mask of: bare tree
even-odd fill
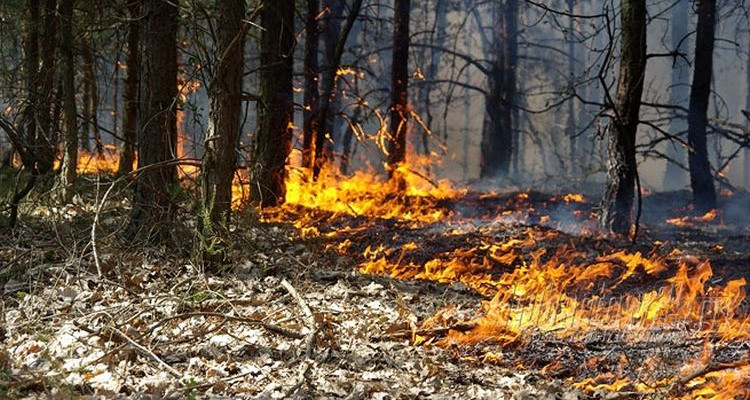
[[[518,0],[506,0],[501,4],[497,4],[493,7],[494,33],[492,54],[493,58],[488,75],[488,89],[485,106],[485,121],[482,133],[480,169],[480,177],[489,177],[506,176],[510,169],[513,152],[513,102],[516,96],[517,39],[518,31],[517,26]]]
[[[252,188],[254,201],[264,206],[274,206],[284,202],[286,191],[285,181],[286,177],[286,161],[291,150],[292,141],[293,99],[292,75],[293,71],[293,50],[295,45],[294,16],[295,5],[293,0],[262,0],[260,16],[263,29],[261,36],[260,53],[261,70],[260,75],[260,98],[257,109],[258,115],[258,128],[253,146],[254,158],[253,181]]]
[[[711,87],[716,16],[716,0],[699,0],[697,32],[695,46],[695,64],[691,88],[688,121],[688,140],[689,150],[688,157],[694,209],[698,212],[705,212],[716,207],[716,194],[708,154],[706,140],[706,134],[708,122],[707,113]]]
[[[328,155],[325,146],[328,139],[332,139],[330,134],[332,127],[333,119],[331,115],[331,105],[333,98],[334,100],[337,75],[344,49],[350,33],[359,14],[362,3],[362,0],[354,0],[350,8],[345,22],[331,53],[326,56],[326,62],[322,74],[320,101],[317,111],[317,119],[316,134],[314,142],[314,154],[313,179],[317,179],[321,169],[327,161]]]
[[[305,19],[305,29],[306,39],[305,44],[304,67],[305,80],[304,89],[303,132],[302,166],[306,168],[312,168],[313,158],[313,141],[317,134],[317,112],[319,99],[320,95],[319,90],[319,71],[318,61],[319,39],[319,26],[318,22],[319,6],[319,0],[307,0],[307,11]]]
[[[217,38],[215,75],[210,83],[209,94],[211,106],[209,129],[205,142],[205,149],[202,174],[203,206],[209,220],[202,221],[204,234],[209,235],[221,234],[226,229],[232,201],[232,184],[237,156],[237,146],[240,134],[240,119],[242,100],[242,79],[244,60],[245,31],[242,20],[245,13],[245,0],[216,0],[215,6],[216,14]]]
[[[124,139],[120,155],[118,169],[118,174],[125,174],[131,172],[135,158],[135,146],[137,138],[137,128],[140,78],[140,44],[142,0],[128,0],[128,11],[129,17],[127,37],[127,67],[123,93],[124,113],[122,130]]]
[[[689,42],[688,29],[688,19],[690,8],[689,1],[680,1],[675,4],[672,10],[670,26],[672,50],[678,54],[687,47]],[[689,97],[689,66],[685,57],[674,56],[673,62],[670,91],[670,105],[684,106]],[[685,173],[683,169],[677,162],[684,162],[685,152],[674,142],[668,142],[666,152],[667,162],[663,184],[665,189],[670,190],[683,189],[685,184]],[[687,125],[682,117],[674,116],[670,124],[670,133],[674,135],[684,134],[687,129]]]
[[[138,165],[143,171],[137,175],[135,183],[134,206],[128,231],[129,236],[134,237],[143,229],[155,230],[157,234],[165,233],[164,229],[173,218],[175,209],[173,195],[177,180],[176,166],[173,162],[177,137],[176,123],[177,91],[177,28],[178,6],[175,1],[151,0],[144,0],[145,23],[143,56],[144,60],[144,80],[143,127],[139,130],[138,145]]]
[[[637,167],[635,146],[646,63],[646,9],[645,0],[621,0],[621,54],[618,83],[614,105],[614,115],[608,131],[608,164],[607,183],[601,211],[600,223],[604,231],[618,234],[627,235],[631,229],[635,181],[637,174]]]
[[[410,0],[395,0],[394,7],[394,24],[393,43],[391,89],[391,114],[390,133],[391,137],[388,143],[388,158],[389,176],[393,176],[394,169],[406,160],[406,139],[409,117],[408,92],[408,82],[409,76],[408,72],[410,5]]]
[[[63,112],[65,131],[64,151],[60,177],[60,188],[63,201],[70,202],[73,198],[76,189],[75,182],[77,176],[76,172],[78,157],[78,136],[75,91],[75,64],[73,26],[74,0],[61,0],[59,9],[61,33],[60,51],[62,56]]]

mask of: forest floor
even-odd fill
[[[61,208],[39,205],[24,216],[18,230],[0,234],[3,323],[0,353],[0,398],[63,398],[97,396],[112,398],[343,398],[352,399],[447,398],[480,399],[514,398],[563,399],[641,396],[628,386],[617,392],[580,389],[576,382],[616,370],[610,364],[628,356],[634,364],[654,352],[666,353],[679,344],[682,350],[665,355],[658,374],[669,376],[690,359],[699,358],[704,345],[685,334],[643,349],[623,349],[621,341],[603,342],[587,334],[584,346],[538,334],[532,346],[505,348],[490,344],[463,347],[435,345],[450,329],[459,329],[476,315],[487,295],[459,281],[443,283],[417,279],[399,279],[360,272],[367,246],[400,248],[415,241],[422,246],[403,262],[417,264],[467,246],[478,246],[488,237],[504,241],[529,235],[529,229],[557,234],[538,239],[535,248],[557,248],[567,244],[584,250],[592,257],[630,244],[562,232],[576,223],[544,228],[545,219],[516,218],[482,227],[446,238],[446,225],[411,226],[390,221],[319,214],[316,236],[302,235],[288,223],[260,222],[248,212],[232,232],[234,243],[227,269],[214,274],[201,271],[194,256],[190,223],[174,230],[176,246],[136,246],[117,235],[128,218],[129,202],[124,198],[114,198],[100,212],[96,254],[92,251],[91,228],[98,207],[92,198]],[[750,275],[750,232],[745,225],[671,229],[658,224],[664,217],[658,208],[681,196],[676,195],[652,202],[653,229],[648,229],[634,250],[668,255],[676,247],[714,263],[716,282]],[[454,210],[465,209],[480,215],[506,208],[515,195],[490,197],[470,196],[460,202],[440,205]],[[671,275],[666,272],[655,279],[637,277],[618,287],[623,292],[650,289]],[[723,345],[718,358],[739,359],[749,354],[748,341]],[[548,196],[532,193],[530,201],[539,208],[547,207]],[[643,373],[642,369],[624,367],[625,375]],[[652,392],[657,398],[676,388],[669,387]],[[434,316],[440,316],[438,325],[423,329]],[[596,367],[586,361],[594,357],[600,360]],[[518,249],[528,256],[534,249]],[[398,258],[398,251],[383,253]]]

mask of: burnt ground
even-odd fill
[[[285,221],[295,221],[295,214],[315,213],[320,235],[304,237],[284,222],[261,223],[250,213],[241,216],[233,232],[235,245],[226,270],[214,274],[203,271],[189,240],[195,229],[189,225],[175,228],[177,244],[166,246],[135,246],[118,236],[128,213],[128,202],[114,199],[102,211],[96,246],[103,276],[99,278],[89,236],[95,208],[90,202],[60,209],[39,206],[24,218],[19,231],[1,233],[0,259],[3,294],[2,352],[0,358],[0,398],[66,398],[97,395],[112,398],[490,398],[565,398],[644,397],[632,383],[622,385],[616,393],[596,389],[597,384],[610,384],[621,378],[653,385],[651,397],[686,395],[685,385],[653,384],[660,379],[685,375],[681,368],[702,358],[707,341],[690,335],[689,330],[672,327],[646,341],[633,342],[616,330],[588,330],[573,338],[557,338],[553,332],[531,332],[522,340],[507,344],[440,345],[449,329],[466,330],[493,289],[453,281],[439,282],[410,278],[408,268],[400,279],[359,273],[358,266],[369,259],[364,250],[383,247],[378,255],[403,264],[422,265],[437,258],[449,259],[456,250],[478,247],[472,253],[460,255],[466,262],[490,259],[487,272],[495,277],[514,270],[536,250],[545,248],[544,261],[560,248],[577,249],[576,261],[587,262],[612,251],[622,249],[667,257],[677,247],[684,256],[710,260],[714,268],[713,285],[749,275],[750,233],[740,216],[724,215],[724,224],[712,223],[673,229],[663,219],[686,215],[683,193],[645,197],[642,236],[634,246],[623,240],[599,238],[590,233],[592,205],[539,193],[529,193],[527,199],[517,194],[491,195],[470,194],[461,200],[441,201],[436,205],[462,218],[430,224],[337,215],[301,209],[286,211]],[[675,272],[670,262],[670,269],[655,276],[635,275],[613,289],[611,296],[643,292],[659,287]],[[734,362],[747,357],[748,342],[710,339],[714,363]],[[505,263],[494,260],[481,245],[525,238],[536,237],[534,245],[515,247],[517,260]],[[585,296],[587,288],[573,287],[576,296]],[[589,391],[574,388],[576,382],[588,383]],[[438,326],[425,324],[438,313]],[[731,210],[744,199],[732,198]],[[424,338],[415,345],[414,332]]]

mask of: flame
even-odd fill
[[[387,180],[372,172],[357,171],[351,176],[343,176],[330,168],[324,169],[318,181],[312,182],[304,171],[290,169],[285,206],[264,212],[265,218],[293,220],[303,236],[315,236],[332,239],[328,247],[338,252],[360,258],[359,271],[404,280],[426,280],[450,284],[460,284],[486,297],[476,315],[467,322],[468,329],[449,329],[442,338],[423,333],[433,328],[449,326],[457,320],[455,308],[442,309],[419,325],[411,316],[410,323],[413,344],[475,349],[480,345],[520,346],[540,334],[574,341],[593,331],[618,330],[630,341],[646,340],[661,329],[679,329],[709,342],[750,339],[750,321],[738,311],[746,296],[745,279],[730,280],[723,285],[711,285],[713,271],[709,262],[686,255],[677,249],[664,256],[657,251],[664,243],[655,242],[653,252],[613,251],[596,256],[567,244],[550,247],[547,241],[559,240],[560,232],[534,225],[517,234],[501,238],[482,235],[483,229],[508,223],[538,223],[550,226],[557,223],[550,215],[540,215],[530,193],[524,192],[508,198],[496,214],[485,215],[476,220],[467,220],[451,208],[442,207],[443,202],[459,202],[468,192],[454,188],[448,181],[433,181],[424,171],[430,160],[416,159],[393,169],[397,179]],[[392,244],[380,241],[361,246],[349,236],[365,233],[383,219],[406,229],[441,229],[446,237],[480,233],[482,243],[432,252],[424,243],[401,240],[395,232]],[[707,362],[702,359],[677,375],[650,380],[634,379],[615,370],[593,377],[570,378],[570,384],[587,391],[628,391],[654,393],[670,388],[680,379],[701,368]],[[689,397],[710,397],[729,398],[747,392],[749,367],[739,367],[712,372],[691,380],[685,386]],[[582,194],[569,193],[558,198],[562,207],[573,208],[571,213],[582,225],[595,217],[576,206],[587,201]],[[476,362],[513,363],[513,359],[490,349],[482,355],[466,357]],[[638,294],[629,293],[626,285],[659,280],[662,284]],[[703,216],[690,218],[690,223],[708,223],[721,217],[715,210]],[[482,193],[475,197],[481,201],[502,203],[499,193]],[[542,372],[553,372],[563,366],[553,362],[542,368]],[[646,372],[659,361],[651,360],[639,368]],[[514,361],[519,369],[530,367],[520,361]],[[593,359],[585,362],[594,364],[606,361]]]
[[[674,218],[667,219],[666,223],[674,226],[683,228],[688,227],[695,227],[699,225],[703,225],[712,223],[716,222],[721,225],[723,225],[723,221],[721,217],[720,213],[717,209],[713,209],[700,216],[695,217],[691,216],[686,216]]]

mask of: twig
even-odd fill
[[[91,230],[91,236],[92,252],[96,267],[98,277],[101,278],[102,276],[102,271],[97,249],[96,240],[96,228],[98,224],[101,211],[105,203],[107,198],[111,191],[114,187],[117,181],[118,180],[114,180],[103,196],[100,204],[98,204],[96,212],[95,212]],[[97,174],[97,189],[99,186],[99,177]]]
[[[447,334],[452,330],[460,332],[466,332],[476,327],[476,324],[468,323],[458,323],[452,326],[427,329],[420,329],[415,331],[409,330],[401,330],[372,337],[371,339],[375,341],[391,340],[396,339],[410,339],[413,334],[421,336],[428,336],[432,337],[443,336]]]
[[[310,331],[305,341],[306,345],[305,354],[308,359],[312,359],[313,357],[315,339],[318,331],[318,327],[313,314],[308,305],[291,284],[284,278],[281,282],[282,285],[298,303],[305,316],[305,321]]]
[[[177,378],[182,378],[183,374],[178,371],[165,362],[149,349],[132,339],[124,333],[119,330],[115,328],[112,328],[112,331],[122,338],[129,342],[131,344],[138,350],[147,356],[151,358],[161,365],[171,374]]]
[[[233,321],[255,325],[259,326],[269,331],[294,339],[303,339],[305,336],[294,330],[286,328],[276,325],[264,322],[259,320],[242,317],[228,315],[216,312],[191,312],[167,317],[156,322],[149,328],[149,332],[153,332],[158,327],[169,321],[176,319],[183,319],[201,316],[208,317],[215,317]]]
[[[673,383],[669,393],[673,393],[680,388],[695,379],[701,377],[710,373],[729,369],[733,369],[750,366],[750,362],[746,361],[733,361],[735,362],[717,363],[709,363],[701,369],[681,378]]]

